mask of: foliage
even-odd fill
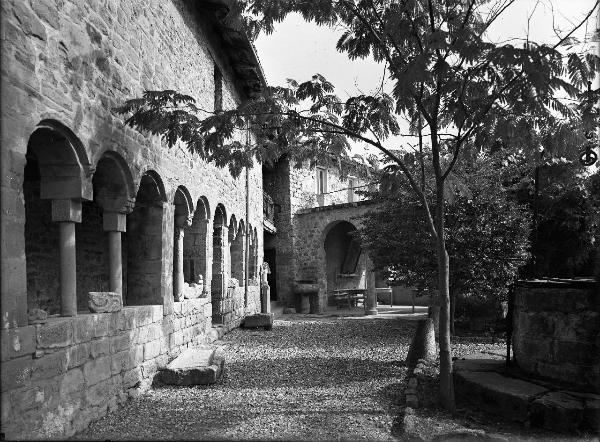
[[[531,212],[535,214],[535,224],[531,236],[533,260],[526,270],[527,277],[561,277],[590,276],[593,271],[592,267],[594,255],[600,241],[600,192],[594,189],[594,183],[599,180],[599,174],[586,176],[582,166],[575,162],[550,160],[537,167],[538,181],[537,192],[534,183],[534,178],[530,176],[524,179],[515,196],[520,202],[529,206]]]
[[[459,172],[461,184],[447,209],[445,217],[446,243],[450,259],[450,293],[497,303],[504,300],[510,283],[516,278],[519,267],[525,264],[529,256],[528,252],[531,216],[527,208],[516,203],[510,193],[511,188],[503,185],[504,174],[498,171],[497,162],[487,158],[470,167],[461,167]],[[365,216],[360,235],[376,267],[398,283],[423,289],[436,290],[438,285],[435,246],[427,227],[420,203],[405,180],[401,180],[397,189],[392,193],[376,195],[382,200],[382,206]]]
[[[232,18],[241,17],[250,35],[272,31],[275,24],[291,13],[300,13],[306,20],[343,29],[336,47],[351,59],[371,57],[385,65],[392,85],[390,94],[381,89],[370,96],[362,94],[342,101],[334,93],[333,85],[319,74],[301,84],[291,79],[286,87],[270,87],[261,93],[244,101],[235,110],[213,111],[197,108],[194,101],[173,91],[153,92],[124,104],[118,111],[130,115],[127,124],[162,136],[170,147],[180,140],[201,157],[221,166],[228,165],[234,176],[255,160],[270,162],[285,154],[300,164],[304,161],[337,165],[344,170],[355,163],[348,161],[348,139],[362,141],[395,163],[397,171],[405,176],[422,205],[425,220],[436,247],[441,312],[440,319],[440,383],[443,404],[450,410],[454,409],[449,332],[449,264],[445,241],[445,191],[455,165],[467,157],[493,149],[526,152],[535,157],[541,149],[550,150],[567,146],[579,149],[584,131],[595,129],[598,122],[600,91],[584,89],[600,64],[597,56],[571,53],[565,58],[558,48],[570,42],[570,33],[553,46],[528,42],[522,47],[486,41],[486,30],[513,1],[465,0],[232,0]],[[428,165],[434,176],[433,200],[435,213],[419,181],[396,152],[402,146],[389,146],[386,141],[392,135],[399,135],[402,119],[408,120],[411,136],[427,137],[431,152]],[[560,91],[576,103],[570,106],[556,96]],[[573,125],[583,130],[571,131]]]

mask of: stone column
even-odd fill
[[[183,300],[184,282],[183,260],[184,236],[184,232],[185,228],[190,226],[192,220],[191,216],[185,215],[175,217],[175,239],[174,246],[173,279],[173,293],[175,302]]]
[[[183,247],[184,229],[181,227],[175,227],[174,260],[174,297],[175,301],[181,301],[183,298],[184,281],[183,262]]]
[[[377,297],[376,288],[375,273],[372,269],[372,263],[370,259],[367,259],[366,270],[366,279],[367,293],[364,302],[365,311],[365,315],[377,315]]]
[[[60,284],[61,304],[61,316],[77,316],[76,270],[76,249],[75,226],[75,222],[81,222],[81,202],[70,199],[56,199],[52,201],[52,221],[59,223]]]
[[[126,215],[123,213],[105,211],[103,215],[103,230],[108,232],[109,258],[109,291],[118,293],[122,295],[123,289],[122,262],[122,250],[121,233],[126,231]]]

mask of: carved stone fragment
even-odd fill
[[[122,301],[122,295],[118,293],[114,292],[88,292],[88,300],[89,310],[94,313],[116,312],[121,310],[123,306]]]
[[[31,310],[30,311],[28,317],[29,324],[42,323],[46,322],[48,317],[48,313],[44,310],[36,308]]]

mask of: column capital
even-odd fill
[[[72,199],[52,199],[52,221],[57,222],[81,222],[82,212],[82,208],[81,201],[77,201]]]
[[[103,214],[103,230],[107,231],[126,232],[126,215],[123,213],[104,211]]]
[[[191,226],[192,222],[192,215],[178,215],[180,216],[175,216],[175,224],[177,227],[182,229]]]

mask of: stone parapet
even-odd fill
[[[600,303],[600,284],[591,280],[543,280],[520,282],[516,289],[515,308],[513,319],[513,348],[516,361],[520,368],[530,373],[570,384],[583,389],[590,389],[596,392],[600,391]]]

